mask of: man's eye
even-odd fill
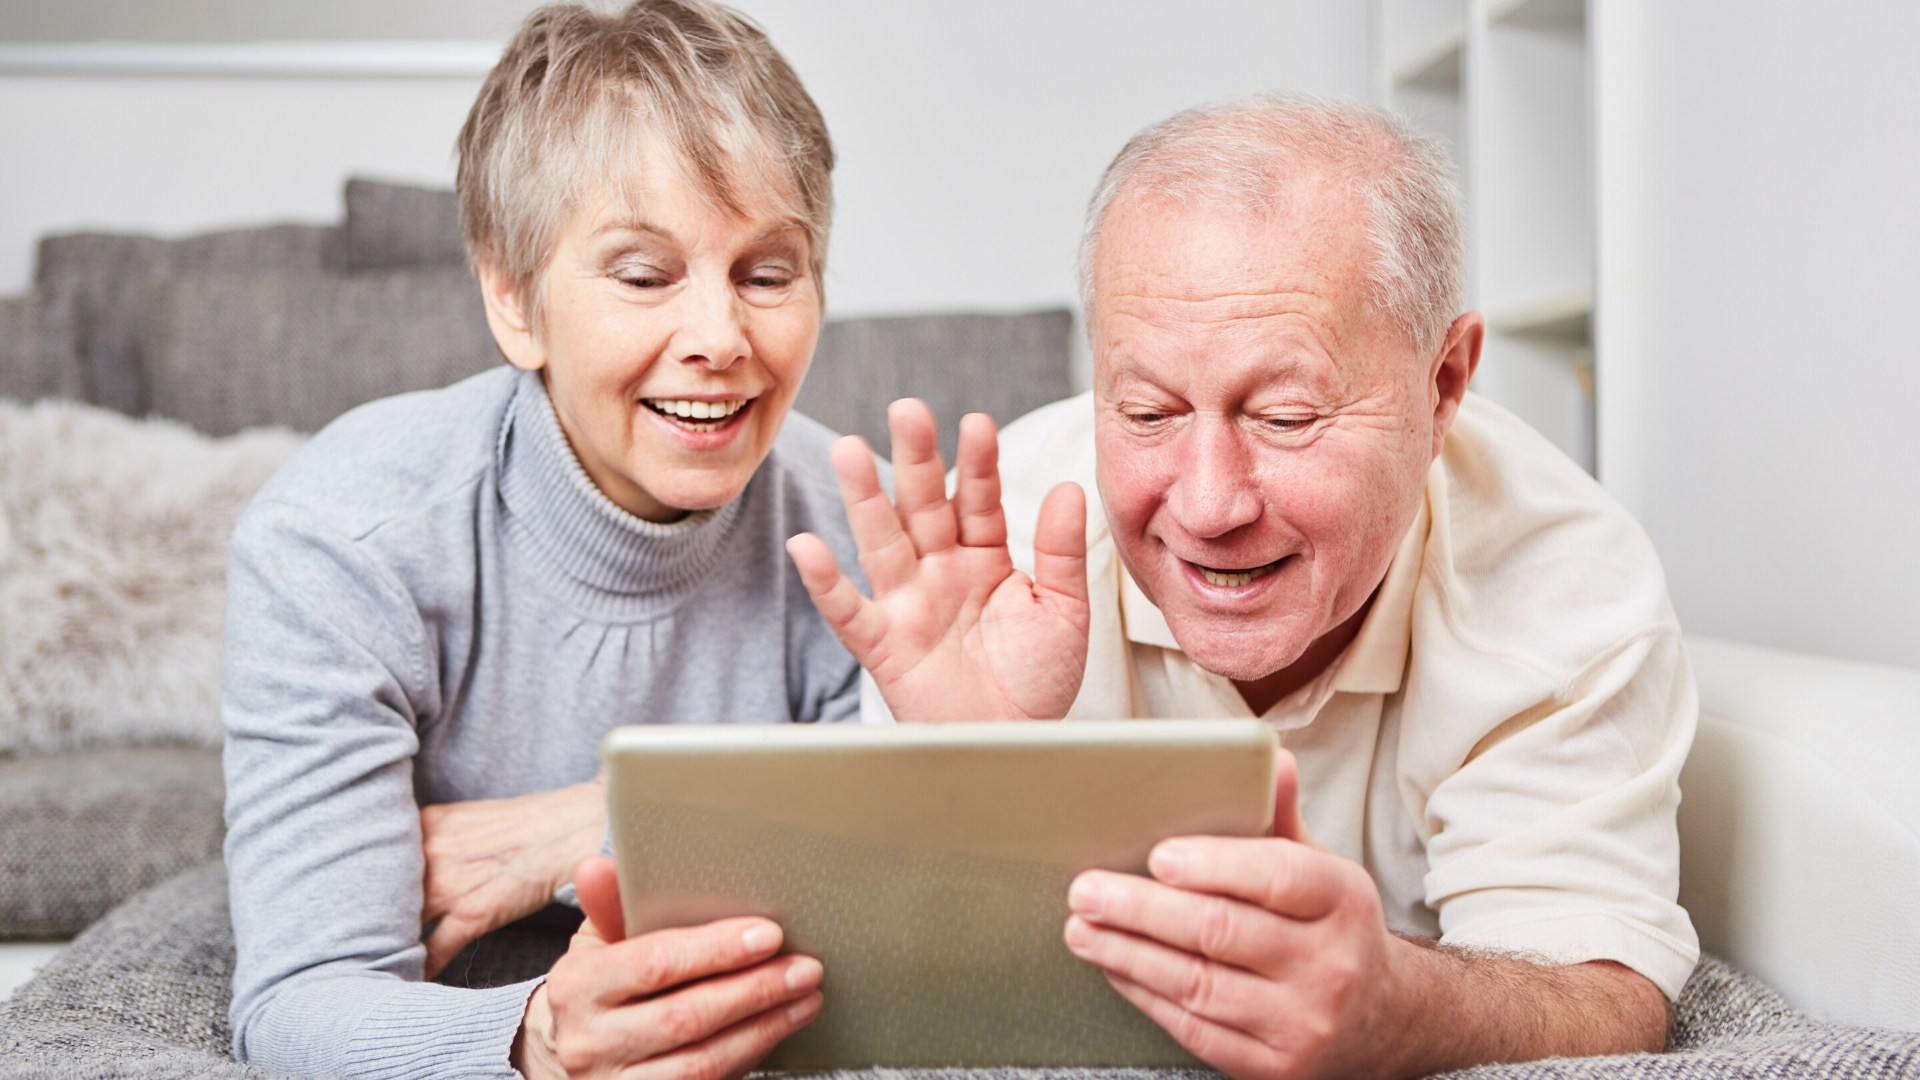
[[[1154,426],[1164,422],[1169,419],[1171,414],[1150,412],[1142,413],[1135,412],[1126,414],[1132,422],[1145,426]]]
[[[640,289],[653,289],[663,287],[668,284],[667,280],[660,275],[639,275],[623,276],[619,279],[628,286]]]
[[[1304,428],[1312,424],[1315,418],[1310,416],[1275,416],[1263,418],[1263,423],[1271,429],[1278,431],[1292,431]]]

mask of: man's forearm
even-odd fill
[[[1389,1071],[1393,1077],[1408,1077],[1490,1063],[1516,1062],[1556,1056],[1583,1056],[1662,1051],[1666,1044],[1669,1006],[1660,990],[1638,973],[1611,960],[1555,966],[1510,957],[1466,952],[1418,939],[1402,939],[1396,982],[1404,1007],[1395,1011],[1410,1023],[1402,1044],[1407,1054]]]

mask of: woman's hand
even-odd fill
[[[426,939],[425,977],[433,978],[473,939],[548,906],[556,890],[570,881],[575,866],[600,850],[607,825],[602,785],[596,780],[557,790],[512,798],[433,805],[421,809],[421,825],[426,866],[422,926],[438,922]]]
[[[797,535],[786,545],[816,606],[850,652],[872,674],[897,720],[917,722],[1061,718],[1078,694],[1088,647],[1089,608],[1085,564],[1085,497],[1076,484],[1062,484],[1047,494],[1035,535],[1035,576],[1031,580],[1012,566],[1000,493],[996,431],[985,414],[970,414],[961,423],[955,494],[949,500],[930,410],[919,400],[903,399],[889,408],[897,505],[888,502],[866,443],[854,436],[836,442],[831,457],[873,597],[870,601],[840,571],[828,546],[812,534]]]
[[[577,1080],[618,1074],[631,1080],[723,1080],[744,1075],[782,1039],[817,1017],[823,1000],[817,989],[824,971],[816,959],[796,955],[774,958],[781,944],[781,928],[763,918],[732,918],[693,928],[662,930],[625,941],[614,863],[596,856],[579,866],[576,889],[588,918],[543,985],[533,993],[512,1052],[512,1065],[530,1080]]]

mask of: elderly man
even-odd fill
[[[1667,1008],[1697,961],[1697,941],[1677,896],[1676,781],[1694,732],[1695,695],[1657,560],[1640,528],[1586,476],[1516,418],[1466,393],[1485,331],[1479,313],[1460,314],[1463,267],[1459,198],[1442,150],[1386,113],[1334,101],[1266,97],[1180,114],[1135,138],[1108,169],[1089,211],[1081,277],[1095,363],[1094,392],[1025,417],[1001,437],[1006,512],[991,422],[967,417],[950,498],[925,407],[901,402],[892,413],[897,506],[889,503],[858,439],[836,445],[835,462],[874,597],[863,598],[811,536],[788,544],[811,594],[885,699],[867,706],[905,721],[1258,715],[1277,729],[1288,752],[1275,839],[1174,839],[1153,852],[1150,879],[1092,871],[1074,882],[1066,940],[1117,989],[1200,1057],[1236,1077],[1407,1076],[1487,1062],[1661,1049]]]

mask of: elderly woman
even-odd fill
[[[511,365],[443,390],[375,402],[335,421],[276,476],[247,512],[232,541],[226,679],[228,863],[238,954],[232,1010],[235,1055],[248,1063],[303,1074],[424,1077],[561,1076],[646,1064],[716,1076],[742,1072],[819,1010],[817,961],[776,956],[779,927],[751,918],[621,940],[609,864],[601,860],[578,884],[592,920],[545,980],[475,991],[422,982],[460,940],[441,940],[431,965],[423,941],[422,805],[530,798],[593,780],[599,737],[616,723],[836,722],[857,715],[857,667],[812,607],[781,546],[801,530],[827,537],[844,563],[856,557],[827,461],[828,431],[788,411],[806,372],[821,319],[832,153],[824,123],[796,76],[762,34],[731,11],[700,0],[640,0],[616,16],[554,6],[531,15],[485,83],[460,138],[459,191],[466,237],[495,339]],[[483,847],[489,819],[512,835],[510,813],[470,818]]]

